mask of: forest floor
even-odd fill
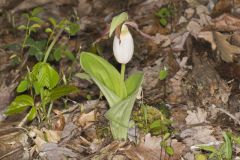
[[[37,159],[60,160],[64,159],[99,160],[111,159],[118,160],[192,160],[215,159],[240,159],[240,139],[239,135],[240,115],[240,91],[239,87],[240,73],[239,55],[240,51],[240,0],[116,0],[62,0],[58,1],[48,0],[7,0],[0,3],[0,80],[1,84],[0,101],[0,159]],[[64,18],[79,24],[80,30],[75,36],[68,36],[64,31],[56,45],[65,47],[61,54],[57,54],[48,61],[58,72],[61,84],[70,84],[77,87],[79,91],[59,99],[52,104],[53,109],[50,118],[46,122],[38,118],[31,121],[23,121],[29,110],[8,116],[4,114],[7,108],[19,93],[16,92],[16,88],[29,71],[42,57],[41,52],[30,45],[21,49],[25,34],[18,26],[28,24],[22,13],[30,13],[35,7],[43,7],[40,17],[46,22],[51,16],[58,21]],[[138,29],[130,29],[134,40],[135,49],[133,58],[126,66],[126,74],[129,75],[137,70],[144,72],[144,80],[142,86],[142,93],[135,103],[131,118],[135,123],[129,128],[128,141],[114,141],[111,135],[108,122],[104,115],[109,107],[107,102],[96,85],[89,78],[80,66],[79,59],[82,51],[93,52],[103,57],[120,70],[120,66],[114,58],[112,48],[113,38],[102,38],[113,17],[125,11],[128,13],[129,19],[137,24]],[[39,47],[42,39],[46,39],[45,29],[50,25],[44,22],[38,29],[29,36],[35,41],[31,44]],[[40,98],[35,98],[36,104],[42,103]]]

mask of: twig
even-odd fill
[[[22,126],[26,123],[28,116],[28,114],[26,114],[26,115],[18,125],[17,127],[22,128]]]
[[[224,113],[234,120],[240,125],[240,120],[238,119],[232,114],[226,110],[222,108],[219,108],[214,105],[211,106],[215,109],[219,109],[218,110]]]
[[[7,157],[8,156],[13,154],[17,152],[23,148],[18,147],[20,148],[18,148],[7,153],[0,157],[0,160],[1,160]]]

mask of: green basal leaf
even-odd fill
[[[52,33],[54,31],[50,28],[46,28],[45,31],[47,33]]]
[[[159,23],[160,21],[160,23],[164,28],[168,23],[168,21],[164,18],[160,18]]]
[[[233,153],[232,148],[232,143],[230,139],[227,135],[225,131],[223,134],[223,136],[225,141],[224,154],[226,159],[228,160],[232,160],[232,151]]]
[[[174,151],[172,147],[168,146],[166,146],[165,148],[165,152],[166,151],[168,155],[172,156],[174,153]]]
[[[166,79],[166,78],[168,74],[168,70],[165,68],[161,70],[160,69],[159,75],[159,79],[162,80]]]
[[[101,57],[88,52],[82,52],[81,55],[80,59],[80,63],[85,72],[87,73],[92,77],[94,81],[98,81],[98,84],[96,85],[99,85],[99,81],[102,85],[104,85],[116,95],[120,97],[120,98],[124,98],[127,97],[127,93],[126,89],[125,84],[122,80],[119,73],[111,64]]]
[[[36,116],[37,115],[37,111],[35,106],[32,106],[32,107],[28,114],[27,118],[29,121],[33,120]]]
[[[123,99],[118,96],[111,90],[98,80],[92,77],[93,80],[97,85],[100,89],[103,94],[106,98],[108,102],[110,107],[111,107],[118,103]]]
[[[207,157],[203,154],[196,154],[195,157],[196,160],[207,160]]]
[[[43,23],[43,20],[41,18],[37,17],[31,17],[28,19],[34,22],[38,23],[39,26],[38,27],[36,24],[32,24],[37,26],[37,27],[34,28],[40,28],[40,25],[39,24]]]
[[[20,93],[26,91],[28,87],[28,83],[29,84],[27,80],[22,80],[18,86],[17,88],[17,92]]]
[[[84,73],[76,73],[74,76],[84,80],[86,80],[90,82],[92,82],[91,78],[88,74]]]
[[[46,87],[50,89],[51,89],[55,87],[59,81],[59,76],[57,72],[47,63],[42,62],[41,65],[41,67],[39,69],[39,73],[37,74],[37,78],[38,82],[41,86]]]
[[[199,145],[198,147],[203,150],[214,153],[218,152],[217,151],[217,149],[213,146],[205,146],[201,145],[203,146]]]
[[[33,10],[31,13],[32,16],[36,16],[42,12],[43,10],[43,8],[39,7],[38,7],[34,9]]]
[[[163,136],[163,140],[167,140],[170,136],[171,134],[170,133],[167,133]]]
[[[75,60],[75,56],[74,55],[70,50],[66,49],[64,53],[68,59],[72,60],[73,62]]]
[[[75,86],[65,85],[64,86],[60,86],[53,89],[50,93],[50,100],[52,101],[57,99],[63,96],[65,96],[71,93],[77,92],[79,91]]]
[[[122,24],[127,20],[128,20],[128,14],[125,12],[122,13],[117,16],[116,16],[113,18],[110,26],[109,37],[111,37],[113,33],[118,26]]]
[[[17,96],[15,99],[10,105],[7,109],[8,110],[4,113],[8,115],[9,115],[22,112],[23,111],[28,107],[30,106],[34,106],[34,101],[32,97],[28,95],[19,95],[21,96]]]
[[[69,33],[72,37],[73,36],[77,34],[78,31],[79,33],[80,28],[79,24],[76,23],[72,23],[72,21],[69,25]]]
[[[26,30],[28,28],[24,25],[21,25],[16,28],[19,30]]]
[[[57,23],[55,19],[51,17],[47,19],[49,20],[49,22],[54,26],[56,26]]]
[[[160,9],[155,15],[161,18],[166,18],[170,16],[171,14],[171,10],[169,8],[165,7],[164,7]]]
[[[55,60],[58,61],[61,59],[62,52],[62,48],[60,47],[56,47],[58,48],[54,49],[54,51],[53,55]]]
[[[112,134],[118,134],[113,136],[120,138],[121,139],[126,139],[127,137],[127,133],[130,117],[132,110],[134,104],[140,87],[143,80],[143,73],[135,73],[135,74],[131,76],[127,81],[126,79],[126,86],[128,89],[128,93],[130,93],[127,98],[124,99],[117,104],[113,106],[109,109],[105,115],[105,116],[112,124],[113,129],[111,130],[115,130],[117,131]],[[132,81],[135,81],[134,87],[131,85],[133,85]]]
[[[133,74],[125,81],[125,83],[127,91],[127,95],[129,95],[133,94],[136,90],[137,89],[139,88],[142,82],[143,74],[144,73],[138,72]]]

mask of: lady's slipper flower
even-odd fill
[[[116,33],[115,35],[113,45],[113,49],[114,55],[116,59],[119,63],[124,64],[128,63],[131,59],[133,55],[134,49],[134,44],[132,36],[128,29],[127,25],[123,24],[121,30],[120,35],[119,37]]]

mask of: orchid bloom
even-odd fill
[[[113,49],[114,55],[116,59],[119,63],[124,64],[128,63],[131,59],[133,55],[134,49],[134,44],[132,36],[128,29],[127,25],[125,24],[123,24],[121,28],[120,35],[119,37],[116,33],[115,35],[113,45]]]

